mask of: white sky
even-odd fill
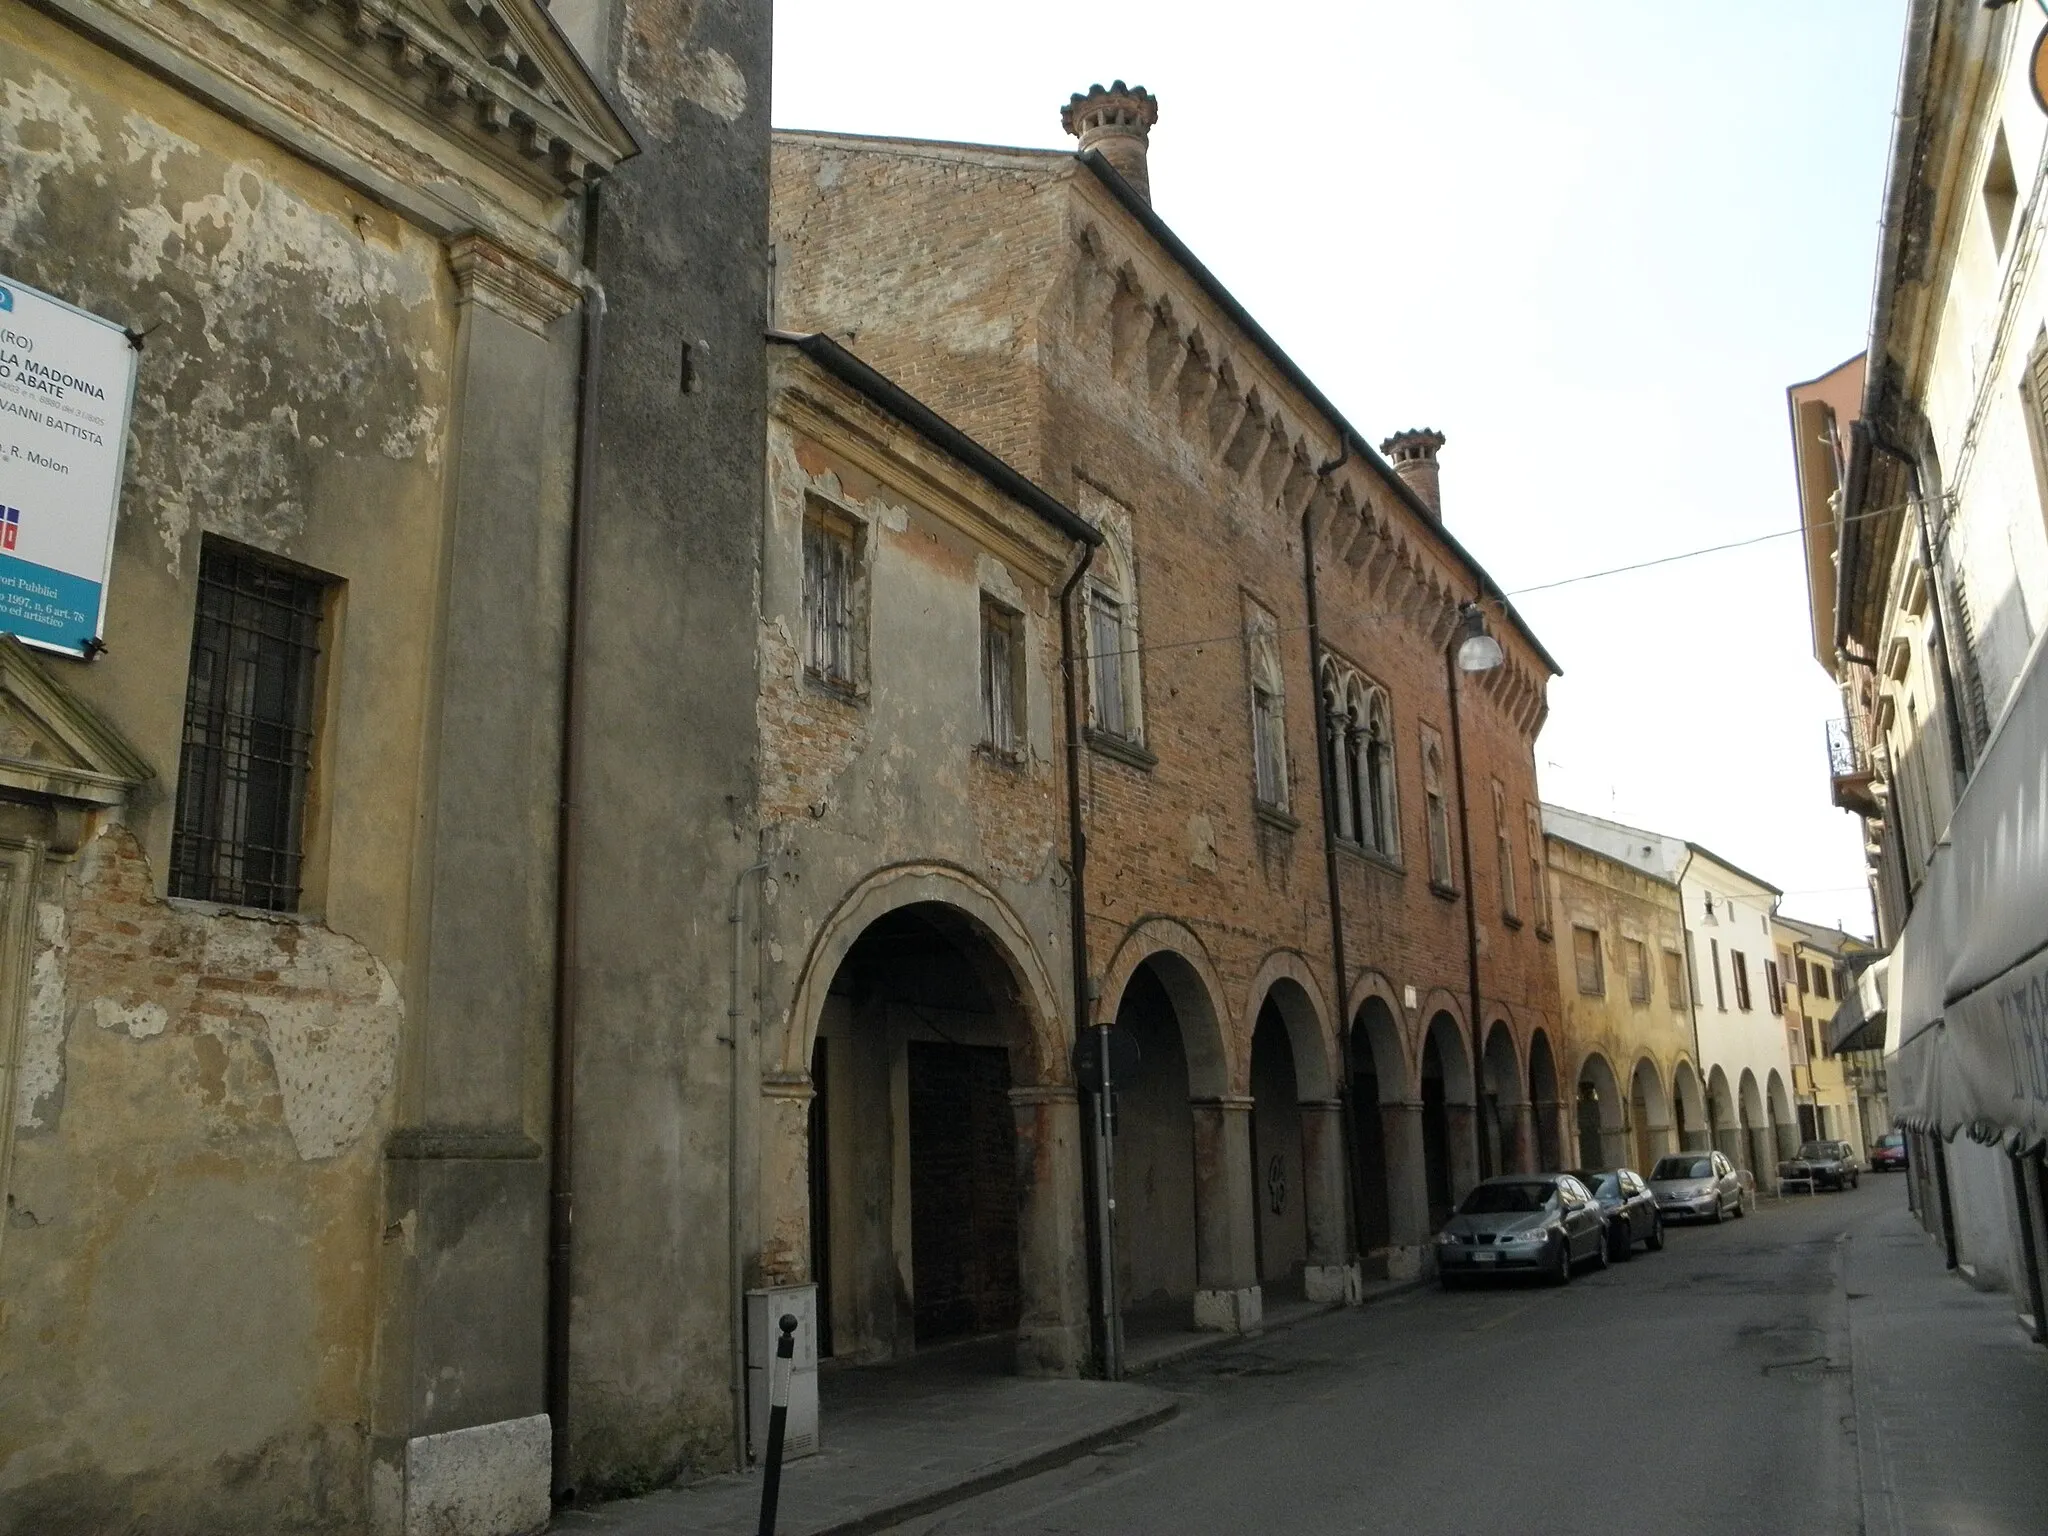
[[[1446,523],[1507,590],[1797,526],[1784,391],[1863,348],[1904,0],[1729,0],[1698,6],[1638,0],[1268,0],[1258,7],[1201,0],[776,0],[774,120],[776,125],[1065,148],[1057,110],[1072,92],[1121,76],[1160,97],[1149,165],[1156,209],[1368,437],[1415,425],[1441,429]],[[1791,538],[1517,600],[1563,669],[1536,755],[1546,798],[1693,839],[1785,889],[1788,913],[1869,932],[1857,821],[1829,806],[1822,729],[1838,700],[1811,654],[1798,540]]]

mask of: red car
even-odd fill
[[[1908,1154],[1904,1133],[1894,1131],[1881,1136],[1872,1143],[1869,1150],[1869,1160],[1871,1171],[1904,1171],[1908,1166]]]

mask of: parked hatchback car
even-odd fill
[[[1871,1171],[1905,1171],[1909,1165],[1906,1139],[1903,1133],[1895,1131],[1882,1135],[1871,1145],[1869,1159]]]
[[[1447,1289],[1467,1279],[1516,1272],[1539,1274],[1555,1285],[1568,1282],[1575,1266],[1583,1261],[1604,1269],[1608,1258],[1605,1214],[1587,1189],[1571,1174],[1501,1175],[1474,1185],[1435,1240],[1439,1278]]]
[[[1572,1170],[1572,1175],[1588,1189],[1606,1217],[1610,1259],[1625,1260],[1631,1258],[1639,1241],[1647,1251],[1659,1251],[1664,1245],[1663,1221],[1654,1196],[1646,1183],[1633,1169]]]
[[[1816,1140],[1803,1143],[1794,1158],[1779,1163],[1780,1184],[1810,1181],[1813,1189],[1840,1191],[1859,1186],[1861,1166],[1850,1143],[1833,1140]]]
[[[1746,1170],[1739,1170],[1719,1151],[1698,1151],[1662,1156],[1652,1169],[1648,1181],[1661,1216],[1667,1222],[1697,1220],[1720,1222],[1726,1215],[1744,1216],[1753,1197],[1754,1179]]]

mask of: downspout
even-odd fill
[[[1467,973],[1474,1082],[1473,1127],[1480,1178],[1491,1176],[1491,1162],[1483,1118],[1486,1108],[1483,1043],[1484,1025],[1481,1006],[1478,932],[1469,829],[1468,801],[1463,751],[1456,655],[1462,636],[1456,629],[1444,648],[1454,773],[1456,785],[1466,933]]]
[[[1681,940],[1685,950],[1684,957],[1690,1020],[1693,1040],[1695,1073],[1700,1083],[1703,1109],[1706,1113],[1709,1150],[1713,1149],[1714,1129],[1711,1111],[1707,1104],[1708,1082],[1700,1045],[1696,953],[1684,900],[1683,881],[1696,854],[1689,847],[1684,861],[1676,878],[1679,894],[1681,925]]]
[[[746,1470],[748,1441],[745,1411],[744,1279],[741,1246],[740,1136],[742,1060],[740,1049],[742,1008],[741,990],[744,956],[744,886],[749,878],[766,872],[767,861],[758,860],[735,874],[728,914],[730,939],[727,1032],[720,1040],[729,1051],[727,1142],[727,1231],[729,1310],[730,1393],[735,1472]]]
[[[587,648],[583,584],[589,563],[590,511],[596,472],[600,365],[606,304],[604,289],[591,279],[584,283],[577,436],[565,604],[561,700],[562,743],[558,788],[553,1076],[549,1152],[547,1315],[545,1401],[551,1427],[551,1491],[557,1502],[572,1498],[569,1422],[574,1183],[573,1170],[579,955],[577,927],[580,901],[580,796],[583,777],[581,659]],[[598,189],[593,185],[586,198],[584,268],[594,268],[598,225]]]
[[[1318,580],[1311,520],[1314,496],[1301,514],[1301,535],[1311,692],[1316,732],[1323,838],[1335,986],[1332,1003],[1339,1046],[1340,1080],[1337,1093],[1346,1187],[1347,1261],[1357,1256],[1364,1228],[1356,1205],[1361,1197],[1356,1176],[1358,1149],[1353,1092],[1351,1025],[1348,1007],[1348,975],[1336,817],[1333,753],[1338,749],[1321,678],[1323,650],[1320,628]],[[1316,470],[1319,487],[1351,458],[1349,434],[1340,435],[1339,453]]]
[[[1060,591],[1063,709],[1064,713],[1068,836],[1071,980],[1077,1044],[1090,1023],[1090,967],[1086,921],[1086,834],[1079,786],[1082,758],[1074,595],[1091,566],[1096,546],[1084,543],[1080,558]],[[1122,1368],[1115,1277],[1113,1151],[1110,1118],[1111,1084],[1108,1025],[1095,1026],[1099,1088],[1095,1094],[1092,1135],[1086,1145],[1091,1152],[1089,1197],[1097,1250],[1094,1283],[1101,1368],[1106,1379],[1119,1380]]]

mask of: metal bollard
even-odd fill
[[[779,1320],[780,1332],[774,1361],[770,1369],[769,1393],[770,1413],[758,1536],[775,1536],[781,1467],[788,1409],[797,1317],[785,1313]]]

